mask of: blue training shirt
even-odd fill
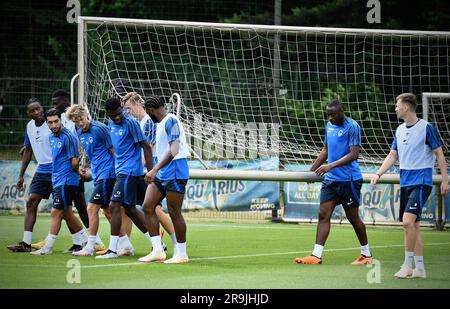
[[[328,162],[329,164],[340,159],[349,153],[350,153],[350,147],[355,146],[361,146],[361,129],[357,122],[350,118],[346,117],[341,127],[328,122],[326,126],[325,143],[327,145],[328,153]],[[340,182],[362,179],[362,174],[357,160],[355,160],[346,165],[334,168],[325,175],[325,180]]]
[[[67,185],[78,186],[79,182],[79,176],[77,171],[73,170],[70,159],[78,157],[78,142],[76,137],[66,128],[63,128],[57,137],[52,133],[49,137],[50,143],[52,150],[53,167],[52,174],[52,179],[53,187],[57,187],[63,185]]]
[[[77,130],[77,134],[82,145],[85,150],[87,155],[91,162],[91,172],[94,181],[111,178],[115,178],[115,173],[114,158],[112,154],[108,149],[112,147],[112,143],[108,127],[102,123],[95,121],[91,121],[88,131],[84,133],[79,127]]]
[[[433,167],[421,168],[419,165],[423,162],[428,159],[424,153],[422,147],[427,147],[432,150],[442,146],[442,144],[437,131],[433,125],[429,123],[426,123],[425,132],[425,145],[419,144],[422,142],[417,139],[413,141],[412,140],[408,141],[405,133],[405,140],[401,141],[406,145],[413,143],[417,143],[407,151],[414,151],[418,152],[413,155],[414,161],[408,164],[411,165],[408,169],[400,168],[400,186],[403,187],[418,185],[426,185],[433,186],[432,176],[433,174]],[[399,151],[397,137],[400,128],[408,131],[408,136],[410,130],[414,130],[422,119],[419,119],[413,126],[406,126],[406,124],[397,128],[391,148],[392,150]]]
[[[121,123],[117,125],[109,118],[108,125],[113,147],[116,155],[115,166],[115,171],[116,175],[122,174],[136,176],[141,176],[144,174],[142,160],[141,161],[142,149],[140,142],[147,140],[146,139],[136,119],[130,115],[124,114]]]

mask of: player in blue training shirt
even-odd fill
[[[396,97],[396,111],[398,118],[405,121],[396,130],[390,152],[377,172],[371,179],[371,185],[375,186],[379,178],[398,161],[400,165],[400,209],[399,218],[403,223],[405,243],[405,259],[400,269],[394,276],[398,278],[427,278],[423,259],[423,245],[420,230],[420,220],[422,208],[431,193],[433,184],[432,175],[436,157],[442,177],[441,188],[441,193],[444,197],[449,191],[447,167],[439,136],[435,128],[425,120],[418,118],[416,114],[417,100],[416,95],[409,93],[404,93]],[[416,268],[412,269],[414,259]]]
[[[94,182],[94,189],[88,204],[87,209],[89,217],[89,235],[87,244],[82,250],[72,253],[76,256],[93,256],[95,249],[95,245],[99,224],[99,218],[98,213],[100,208],[102,208],[107,219],[110,220],[110,216],[108,208],[115,182],[115,177],[114,160],[112,144],[108,128],[103,124],[97,121],[90,121],[85,107],[75,104],[66,111],[67,118],[72,121],[77,125],[77,135],[91,163],[91,175],[88,175],[83,167],[80,168],[80,173],[82,180],[87,181],[91,178]]]
[[[155,140],[155,149],[157,160],[157,165],[146,174],[146,182],[150,184],[147,189],[143,207],[146,217],[147,224],[151,238],[153,249],[148,255],[138,259],[143,262],[161,261],[165,259],[166,255],[162,247],[159,232],[159,223],[156,214],[155,209],[162,199],[166,198],[170,216],[174,225],[177,243],[174,249],[173,257],[165,261],[165,263],[183,263],[188,262],[188,256],[186,250],[186,224],[182,215],[181,210],[185,192],[185,187],[189,177],[189,170],[187,161],[187,157],[189,153],[184,130],[181,123],[175,115],[168,113],[165,109],[164,102],[161,97],[153,96],[149,96],[145,103],[146,112],[157,125]]]
[[[150,117],[146,112],[143,106],[143,98],[135,92],[129,92],[121,100],[126,111],[138,121],[142,131],[148,142],[152,148],[153,160],[153,166],[156,166],[157,162],[156,153],[154,152],[156,129],[156,124],[152,121]],[[161,224],[168,233],[175,247],[176,245],[176,237],[174,227],[169,215],[163,211],[162,206],[158,205],[155,211]],[[142,205],[147,187],[146,185],[140,188],[138,205]],[[161,238],[164,230],[160,228]],[[144,173],[148,172],[147,169],[144,165]],[[164,248],[166,251],[167,246],[162,242]]]
[[[77,220],[78,226],[74,229],[79,233],[84,232],[81,224],[75,217],[72,211],[72,203],[77,190],[79,181],[78,166],[78,142],[75,136],[68,130],[62,126],[60,112],[56,109],[52,108],[46,112],[46,119],[48,126],[52,132],[49,138],[51,147],[53,164],[52,171],[53,199],[53,206],[51,212],[51,224],[49,233],[46,239],[45,244],[41,249],[30,253],[34,255],[47,255],[52,253],[53,247],[60,229],[62,219],[68,220]],[[76,248],[77,251],[82,248]]]
[[[66,111],[70,104],[70,96],[68,92],[62,89],[56,89],[52,94],[52,99],[53,107],[59,110],[61,114],[61,121],[63,126],[75,135],[76,135],[76,131],[75,124],[66,117]],[[79,187],[76,194],[74,200],[74,204],[81,219],[81,220],[86,228],[89,228],[89,218],[88,218],[86,201],[84,193],[85,191],[84,186],[84,182],[80,178]],[[103,244],[101,239],[97,238],[97,243],[101,245]]]
[[[43,241],[36,244],[31,244],[33,230],[37,216],[38,205],[42,199],[48,199],[53,189],[52,180],[52,156],[49,137],[51,133],[44,116],[43,108],[38,99],[31,98],[26,101],[27,114],[30,119],[26,127],[25,144],[25,149],[22,156],[22,163],[17,184],[19,190],[23,190],[23,176],[34,153],[38,165],[37,170],[30,185],[29,193],[29,197],[27,201],[24,222],[24,232],[23,239],[19,244],[7,246],[12,252],[29,252],[33,249],[39,249],[46,243]],[[75,231],[79,223],[75,216],[75,221],[66,221],[71,232],[74,243],[72,249],[76,246],[81,246],[82,241]]]
[[[108,125],[114,151],[115,155],[115,165],[116,181],[110,203],[111,225],[111,232],[109,248],[105,254],[97,256],[97,258],[115,258],[119,257],[117,247],[121,226],[121,207],[124,207],[126,214],[141,231],[150,239],[147,229],[144,215],[135,207],[137,199],[138,188],[143,185],[144,177],[142,160],[141,159],[141,152],[143,149],[145,159],[147,166],[152,167],[152,152],[151,148],[143,134],[137,121],[131,116],[124,114],[120,101],[116,98],[110,98],[105,103],[105,107],[109,120]]]
[[[357,161],[361,142],[361,130],[359,125],[352,119],[345,116],[341,101],[333,100],[327,106],[326,110],[329,121],[326,126],[325,145],[310,169],[320,176],[325,176],[321,189],[320,200],[319,218],[317,229],[315,246],[311,255],[303,258],[296,258],[295,262],[302,264],[321,264],[324,246],[330,232],[330,220],[336,205],[342,204],[347,218],[352,225],[361,245],[361,254],[351,265],[364,265],[372,262],[372,255],[369,248],[365,226],[358,214],[358,209],[360,202],[360,192],[362,184],[362,174]],[[327,160],[328,164],[322,165]]]

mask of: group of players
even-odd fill
[[[186,225],[181,212],[181,208],[189,173],[187,161],[188,151],[183,126],[175,115],[167,112],[162,97],[152,95],[143,100],[139,94],[131,92],[109,98],[104,104],[108,118],[108,126],[91,119],[86,107],[78,105],[70,106],[68,93],[58,89],[52,96],[54,107],[45,112],[38,99],[32,98],[26,101],[27,114],[31,119],[27,126],[21,167],[18,183],[19,190],[23,190],[23,176],[34,152],[38,167],[30,186],[23,238],[20,243],[8,246],[12,252],[29,252],[33,255],[51,255],[63,219],[65,220],[75,243],[69,250],[74,256],[92,256],[103,244],[97,233],[99,225],[99,210],[102,209],[111,226],[109,249],[97,253],[96,259],[116,258],[122,255],[135,255],[130,239],[132,221],[151,243],[152,251],[147,255],[138,259],[143,262],[162,261],[166,263],[188,263],[186,248]],[[36,220],[37,208],[41,200],[48,198],[53,192],[53,203],[49,233],[41,244],[32,245],[32,232]],[[94,181],[94,189],[87,206],[77,206],[77,198],[83,191],[84,181]],[[172,258],[166,259],[166,246],[162,241],[160,222],[171,237],[174,247]],[[89,231],[89,236],[72,211],[72,202],[77,207],[85,225]],[[90,162],[90,170],[79,157],[79,144],[83,147],[85,153]],[[161,201],[166,198],[169,216],[161,209]],[[59,104],[63,97],[65,104]]]
[[[138,259],[143,262],[160,261],[167,263],[181,263],[189,261],[186,251],[186,224],[180,211],[189,174],[187,161],[188,151],[182,123],[172,114],[167,112],[162,97],[148,96],[145,101],[135,92],[112,97],[105,102],[106,112],[109,118],[107,126],[97,121],[91,120],[86,109],[78,105],[69,106],[68,94],[63,91],[56,91],[53,96],[55,107],[47,111],[44,118],[42,106],[37,99],[28,99],[27,104],[27,114],[31,119],[27,126],[25,144],[18,184],[19,189],[23,189],[23,176],[33,152],[38,163],[37,171],[32,180],[25,219],[24,238],[19,244],[8,246],[11,251],[43,255],[51,254],[62,220],[65,220],[73,238],[72,254],[78,256],[92,256],[97,247],[103,245],[97,233],[99,222],[98,212],[101,207],[111,226],[110,246],[96,258],[115,258],[121,255],[134,255],[130,237],[132,221],[151,242],[152,250],[148,255]],[[396,129],[390,153],[371,180],[374,187],[382,175],[399,160],[400,166],[400,219],[403,223],[405,242],[405,259],[399,271],[394,276],[398,278],[426,278],[426,273],[423,258],[423,246],[420,230],[420,219],[422,207],[430,195],[433,184],[432,176],[436,158],[442,177],[441,194],[446,195],[449,191],[447,168],[441,142],[435,127],[416,115],[417,99],[412,93],[403,93],[396,98],[395,110],[399,119],[405,122]],[[373,260],[364,223],[359,217],[360,193],[363,177],[357,161],[361,145],[361,128],[356,121],[345,116],[341,101],[333,100],[327,106],[328,122],[326,126],[325,145],[310,169],[324,178],[321,189],[319,216],[315,245],[311,255],[294,260],[300,264],[321,264],[324,246],[330,232],[330,220],[335,207],[341,203],[361,245],[361,255],[351,264],[356,265],[370,264]],[[32,251],[31,239],[38,205],[41,199],[47,199],[53,191],[53,202],[51,227],[44,245],[36,251]],[[76,204],[85,197],[81,195],[83,181],[94,180],[94,190],[86,210]],[[174,247],[174,256],[166,261],[165,247],[160,234],[160,222],[171,237]],[[90,173],[79,162],[78,146],[80,142],[91,163]],[[79,221],[73,214],[71,207],[73,201],[85,226],[90,228],[88,237]],[[166,198],[170,217],[161,209],[161,201]],[[135,205],[142,205],[142,211]]]
[[[442,177],[440,192],[444,197],[449,191],[447,166],[437,130],[428,122],[417,117],[416,111],[417,105],[417,99],[415,95],[410,93],[403,93],[396,97],[395,110],[398,118],[404,121],[396,130],[390,152],[379,169],[371,179],[371,186],[374,187],[382,175],[387,171],[398,161],[400,166],[400,205],[399,218],[402,222],[404,230],[405,250],[405,257],[399,271],[393,275],[397,278],[427,278],[423,259],[423,244],[420,231],[420,221],[422,208],[431,193],[433,185],[433,169],[435,165],[436,157]],[[363,177],[357,161],[361,145],[361,129],[357,122],[350,118],[346,117],[341,102],[334,100],[327,105],[326,111],[329,121],[326,126],[325,145],[310,169],[320,176],[324,176],[321,190],[319,216],[316,235],[316,241],[311,255],[294,260],[300,264],[322,264],[322,252],[330,230],[330,221],[333,210],[339,203],[343,206],[347,218],[353,227],[361,246],[361,254],[351,265],[363,265],[372,263],[373,259],[369,246],[365,226],[358,214],[358,209],[360,202],[360,193]]]

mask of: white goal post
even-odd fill
[[[136,91],[143,96],[154,94],[170,97],[174,93],[180,93],[183,102],[178,115],[185,126],[191,147],[196,154],[191,159],[202,158],[213,167],[208,169],[191,169],[191,178],[315,182],[322,180],[305,168],[310,165],[323,146],[325,122],[324,109],[329,100],[338,99],[343,102],[345,111],[362,126],[362,145],[359,162],[370,171],[380,165],[389,151],[395,129],[399,125],[394,110],[395,96],[403,92],[412,92],[420,96],[424,106],[432,96],[428,93],[450,93],[449,32],[443,32],[255,25],[108,18],[79,16],[78,21],[78,103],[87,104],[92,117],[101,119],[105,117],[102,103],[118,84],[127,90]],[[249,164],[264,158],[277,158],[277,170],[265,170],[263,165],[254,170],[220,169],[221,163],[243,161]],[[398,174],[387,174],[380,179],[380,183],[399,183]],[[363,180],[368,182],[373,174],[366,172]],[[303,171],[293,171],[291,166],[303,166]],[[424,107],[422,117],[427,118],[429,109]],[[434,183],[439,183],[441,178],[434,176]],[[438,120],[447,123],[446,116]]]

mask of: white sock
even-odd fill
[[[161,243],[161,239],[160,235],[158,235],[150,238],[152,244],[153,250],[153,251],[158,252],[164,251]]]
[[[128,235],[124,235],[124,236],[119,237],[119,240],[118,247],[122,249],[123,248],[127,248],[127,249],[132,247],[132,245],[129,239]]]
[[[109,250],[117,253],[118,244],[119,240],[119,236],[115,236],[111,235],[110,237]]]
[[[361,255],[363,255],[367,257],[371,256],[371,252],[370,251],[368,243],[367,245],[362,246],[361,244]]]
[[[185,257],[187,256],[186,249],[186,242],[184,243],[177,243],[176,248],[177,248],[176,250],[176,254],[181,257]]]
[[[149,233],[150,232],[147,232],[144,234],[147,239],[151,242],[151,237]]]
[[[21,240],[29,245],[31,245],[32,241],[32,232],[30,231],[24,231],[23,236],[23,240]]]
[[[322,256],[323,251],[324,247],[324,246],[316,244],[315,244],[312,254],[313,255],[319,258],[323,257]]]
[[[57,236],[58,235],[54,235],[49,233],[47,236],[46,241],[45,247],[51,249],[52,249],[56,240]]]
[[[82,230],[78,233],[80,233],[80,239],[82,243],[87,243],[88,239],[88,235],[89,236],[84,229],[83,227]]]
[[[177,241],[175,232],[170,235],[172,242],[174,246],[175,248],[177,243],[178,243]]]
[[[95,243],[102,245],[104,244],[100,237],[98,233],[96,235]],[[90,237],[89,235],[88,237]]]
[[[425,269],[424,265],[423,256],[414,256],[415,266],[416,264],[416,269],[421,270],[419,271],[424,271]]]
[[[405,259],[403,265],[408,266],[406,267],[412,268],[413,264],[413,260],[414,254],[413,252],[405,251]]]
[[[82,242],[80,238],[79,232],[76,233],[72,234],[71,235],[73,240],[73,244],[76,245],[82,245]]]
[[[73,242],[73,244],[82,246],[82,245],[88,241],[88,237],[84,229],[81,229],[79,232],[72,234]]]
[[[88,237],[88,241],[86,247],[87,250],[91,252],[94,251],[94,248],[96,240],[96,236],[91,235],[89,236]]]

